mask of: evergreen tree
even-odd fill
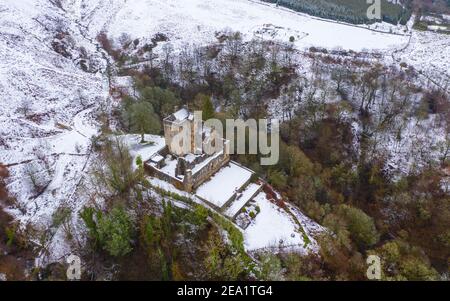
[[[133,224],[129,216],[122,207],[114,207],[110,213],[103,213],[99,210],[92,208],[85,208],[80,214],[81,217],[89,231],[89,238],[94,241],[94,247],[98,246],[102,248],[112,256],[119,257],[129,254],[132,250]]]
[[[162,117],[169,115],[173,110],[179,103],[179,101],[176,97],[171,91],[157,87],[147,87],[141,90],[141,96],[140,100],[151,104],[153,108],[155,113]]]
[[[130,108],[131,130],[141,133],[141,143],[145,143],[145,133],[153,134],[157,134],[160,132],[161,128],[160,122],[158,116],[154,112],[153,108],[151,104],[146,102],[137,102],[139,103],[132,104]]]
[[[206,96],[203,100],[202,110],[203,112],[203,116],[204,120],[206,120],[211,119],[215,117],[215,111],[210,97]]]

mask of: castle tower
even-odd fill
[[[185,141],[181,139],[179,144],[173,143],[175,137],[181,137],[182,131],[187,128],[191,129],[189,134],[185,135],[187,140],[192,140],[193,132],[194,128],[193,123],[193,116],[187,109],[183,108],[163,120],[164,132],[165,137],[165,141],[170,153],[180,155],[185,155],[193,152],[192,147],[192,141]],[[188,145],[185,149],[180,147],[186,144]]]

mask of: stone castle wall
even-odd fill
[[[212,160],[200,170],[194,174],[192,176],[192,185],[193,189],[195,189],[212,177],[220,168],[229,163],[230,159],[229,155],[225,153],[219,156],[218,156]]]
[[[186,190],[185,185],[182,181],[175,178],[161,171],[154,167],[149,164],[145,164],[145,169],[147,173],[151,176],[159,179],[169,183],[176,187],[177,189],[182,190]]]
[[[185,191],[191,192],[197,188],[206,181],[225,165],[229,163],[230,159],[229,152],[229,142],[224,140],[223,149],[223,153],[211,159],[208,157],[199,159],[194,162],[190,163],[180,157],[177,167],[176,174],[185,176],[184,177],[183,181],[165,173],[149,164],[145,164],[145,168],[150,175],[170,183],[176,187]],[[172,143],[175,137],[183,130],[183,126],[186,123],[190,123],[191,129],[191,150],[187,153],[194,153],[195,143],[194,133],[196,132],[196,123],[190,120],[185,120],[174,126],[174,121],[167,119],[164,122],[164,131],[166,147],[160,154],[165,157],[169,154],[182,155],[184,154],[176,154],[176,151],[172,147]],[[211,160],[199,170],[194,173],[195,166],[201,165],[206,160]]]

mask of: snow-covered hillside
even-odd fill
[[[66,12],[49,1],[41,0],[15,1],[5,0],[0,3],[0,95],[2,103],[0,110],[0,162],[8,167],[11,174],[8,189],[17,202],[10,207],[12,214],[21,221],[24,226],[29,224],[37,229],[50,230],[49,236],[53,236],[55,229],[51,229],[53,213],[60,207],[78,208],[84,203],[75,195],[77,186],[82,177],[90,152],[90,137],[97,132],[96,115],[99,106],[106,101],[108,94],[108,87],[104,72],[106,64],[102,54],[90,40],[84,37],[78,25],[70,20]],[[84,72],[80,66],[81,52],[90,60],[92,72]]]
[[[58,260],[71,251],[70,247],[64,243],[63,229],[53,229],[52,217],[58,208],[69,207],[75,212],[84,205],[84,200],[78,188],[86,173],[91,155],[91,137],[100,130],[96,119],[101,110],[108,107],[109,93],[109,82],[107,74],[108,57],[96,42],[97,35],[103,31],[116,40],[125,32],[133,38],[150,41],[155,34],[164,33],[176,49],[187,43],[204,44],[216,40],[214,33],[228,29],[242,32],[247,40],[254,38],[276,39],[287,43],[293,35],[296,47],[302,49],[314,46],[360,50],[379,50],[391,56],[395,51],[396,59],[407,62],[430,74],[437,72],[448,76],[450,56],[448,52],[449,36],[427,33],[414,33],[410,44],[408,36],[377,32],[359,27],[321,20],[254,1],[242,0],[57,0],[1,0],[0,5],[0,96],[2,103],[0,107],[0,162],[8,167],[11,175],[8,181],[8,189],[17,201],[9,206],[9,211],[23,224],[47,231],[47,239],[43,242],[49,250],[50,260]],[[79,218],[74,213],[73,222]]]
[[[248,39],[256,35],[263,38],[275,38],[287,42],[292,35],[296,38],[296,45],[301,48],[318,45],[329,48],[341,47],[345,49],[361,50],[366,49],[385,49],[400,48],[406,44],[409,39],[405,36],[400,36],[376,32],[353,26],[320,20],[301,14],[255,1],[241,0],[191,0],[187,1],[167,0],[134,0],[111,6],[109,1],[97,1],[102,9],[97,8],[92,17],[93,30],[104,30],[114,37],[119,37],[122,33],[127,33],[136,38],[150,38],[156,33],[161,32],[167,34],[173,44],[194,43],[202,43],[213,41],[215,32],[228,28],[234,31],[241,31]],[[103,17],[105,22],[99,22]],[[109,14],[104,12],[109,9]]]
[[[446,35],[412,30],[413,19],[405,26],[395,26],[385,23],[378,23],[368,26],[357,26],[316,18],[281,7],[255,0],[186,0],[182,1],[172,0],[155,0],[111,1],[105,0],[83,1],[73,1],[72,7],[84,7],[77,11],[83,15],[83,23],[88,27],[92,37],[102,31],[107,32],[109,36],[117,40],[125,33],[131,37],[149,41],[158,33],[163,33],[169,37],[169,42],[177,49],[186,44],[203,44],[216,41],[215,33],[225,30],[240,31],[246,39],[256,38],[271,39],[287,42],[293,35],[296,47],[301,50],[313,46],[331,49],[338,48],[357,51],[378,51],[384,53],[389,63],[394,54],[396,61],[404,61],[429,75],[442,74],[448,79],[450,60],[447,50],[450,46],[450,37]]]
[[[450,35],[446,34],[441,34],[428,31],[426,32],[414,31],[410,41],[406,47],[400,51],[395,52],[394,55],[395,59],[399,62],[404,62],[423,72],[425,76],[430,77],[438,84],[443,85],[450,80]]]

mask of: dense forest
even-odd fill
[[[365,0],[263,0],[263,1],[272,3],[315,16],[323,18],[357,24],[367,24],[377,22],[377,20],[368,20],[367,13],[369,6]],[[386,0],[382,0],[381,5],[382,21],[394,24],[406,24],[411,15],[411,11],[399,4],[392,3]]]

